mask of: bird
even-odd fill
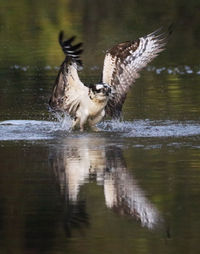
[[[63,39],[64,35],[64,31],[60,31],[58,38],[59,43],[65,55],[65,58],[59,69],[57,77],[55,81],[49,103],[50,109],[53,111],[59,111],[69,114],[73,120],[71,129],[83,131],[88,127],[94,131],[98,131],[97,125],[105,116],[109,116],[113,118],[120,118],[122,113],[122,107],[125,101],[128,92],[139,76],[141,70],[164,50],[172,31],[170,27],[165,33],[161,27],[153,32],[137,39],[116,44],[106,52],[104,60],[102,73],[100,83],[90,85],[84,84],[79,77],[78,72],[82,67],[81,55],[83,51],[82,46],[84,46],[82,42],[75,44],[74,42],[77,36],[73,36],[66,40]]]

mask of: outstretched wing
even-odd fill
[[[115,46],[108,51],[105,56],[103,69],[102,80],[103,82],[109,84],[113,88],[113,92],[110,98],[106,107],[106,113],[113,117],[119,117],[122,109],[122,106],[125,100],[128,91],[130,87],[139,76],[139,72],[162,51],[163,51],[167,41],[168,33],[160,33],[161,28],[152,33],[138,39],[138,40],[121,43]]]
[[[88,89],[80,80],[77,71],[78,67],[82,65],[80,58],[80,54],[84,51],[81,49],[82,43],[79,43],[73,46],[72,43],[75,39],[75,37],[71,37],[71,38],[63,42],[63,32],[60,32],[59,37],[59,42],[64,53],[65,53],[66,57],[64,61],[61,65],[53,88],[52,95],[49,102],[50,107],[54,110],[59,111],[67,112],[72,116],[74,116],[80,104],[81,99],[88,93]]]

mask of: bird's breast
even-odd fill
[[[105,107],[107,103],[107,100],[101,101],[95,99],[85,100],[83,104],[84,111],[88,113],[89,116],[94,117],[100,113]]]

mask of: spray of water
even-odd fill
[[[200,122],[190,121],[179,122],[177,121],[159,121],[145,120],[123,121],[108,120],[108,121],[101,122],[98,126],[101,131],[111,133],[118,136],[126,138],[139,137],[143,138],[148,137],[176,137],[199,136],[200,134]],[[55,114],[54,117],[54,121],[21,120],[12,120],[0,122],[0,140],[33,140],[50,139],[62,136],[66,136],[72,132],[71,129],[72,121],[70,117],[66,115]]]
[[[115,132],[121,133],[121,136],[126,137],[180,137],[189,136],[200,135],[200,123],[195,122],[191,121],[180,122],[165,120],[167,121],[158,121],[146,120],[124,121],[118,121],[113,120],[109,121],[105,121],[99,125],[104,131]]]
[[[56,130],[70,131],[72,124],[72,120],[69,115],[62,113],[64,114],[56,112],[54,113],[53,114],[55,120],[56,118],[56,126],[58,129]],[[55,131],[55,128],[54,129]]]

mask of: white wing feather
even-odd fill
[[[88,87],[85,86],[80,80],[78,75],[77,68],[75,63],[71,64],[64,62],[61,66],[60,72],[58,73],[58,77],[56,81],[50,101],[50,105],[53,109],[69,113],[69,115],[74,116],[80,104],[81,100],[87,96],[88,96]]]

